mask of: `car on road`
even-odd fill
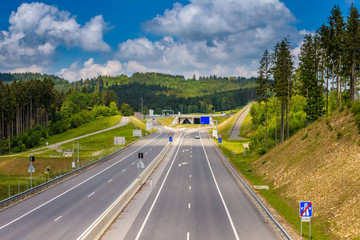
[[[197,135],[196,134],[195,139],[200,139],[200,137],[201,136]]]

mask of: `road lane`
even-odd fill
[[[168,169],[164,171],[162,187],[156,188],[158,198],[152,194],[124,239],[226,239],[279,239],[277,233],[267,224],[267,220],[254,205],[225,166],[214,150],[211,142],[206,133],[200,133],[201,139],[194,139],[196,132],[185,136]]]
[[[138,173],[136,164],[132,164],[138,161],[137,156],[137,152],[148,152],[143,161],[146,166],[158,155],[168,142],[167,132],[156,134],[152,137],[143,141],[128,149],[113,159],[108,161],[93,168],[84,173],[73,178],[29,199],[4,210],[0,212],[0,233],[1,239],[76,239],[103,211],[107,209],[135,179]]]

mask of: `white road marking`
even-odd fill
[[[191,190],[191,186],[189,186],[189,190]]]
[[[191,178],[191,173],[189,177]]]
[[[184,138],[183,135],[180,141],[179,146],[179,147],[168,170],[159,189],[157,194],[150,208],[148,213],[147,214],[135,239],[136,240],[138,240],[139,239],[142,232],[146,224],[153,209],[160,194],[167,178],[174,163],[180,149],[181,144]]]
[[[181,167],[183,165],[187,165],[188,163],[189,162],[185,162],[181,163],[177,166]]]
[[[134,165],[136,163],[134,162],[130,165]]]
[[[191,233],[187,232],[187,240],[190,240],[190,234]]]
[[[123,172],[121,173],[123,173],[127,170],[125,169],[121,171]]]
[[[213,171],[211,166],[210,163],[209,159],[205,150],[205,148],[201,136],[200,138],[201,142],[209,168],[213,178],[214,182],[219,194],[226,212],[232,228],[234,234],[236,239],[239,240],[241,240],[240,239],[237,232],[235,227],[231,216],[226,204],[219,187]]]
[[[190,210],[191,207],[191,203],[188,203],[188,207]]]
[[[109,169],[117,164],[121,162],[125,159],[141,149],[147,145],[151,142],[158,138],[162,133],[161,129],[160,131],[160,134],[156,137],[150,141],[134,151],[123,158],[114,163],[101,171],[85,180],[71,188],[55,197],[42,204],[26,213],[13,220],[6,224],[0,227],[0,230],[23,218],[24,217],[35,211],[51,202],[64,195],[78,187],[95,177]]]
[[[87,196],[90,197],[96,192],[92,192],[90,195]]]
[[[111,178],[108,182],[108,183],[112,182],[112,180]]]
[[[61,216],[60,216],[54,220],[55,222],[59,220],[59,219],[63,217]]]

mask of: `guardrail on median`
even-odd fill
[[[30,196],[40,192],[45,189],[46,189],[78,174],[91,168],[99,164],[107,161],[116,156],[120,154],[125,150],[134,145],[140,141],[149,137],[155,133],[157,132],[155,132],[137,140],[115,152],[95,161],[88,164],[82,167],[69,172],[63,175],[56,177],[56,178],[32,188],[17,194],[1,201],[0,202],[0,209],[9,205],[12,203],[16,203]]]
[[[269,211],[261,201],[248,186],[245,182],[232,166],[229,162],[224,156],[212,140],[212,138],[210,138],[213,143],[213,147],[218,155],[222,159],[235,175],[241,182],[246,189],[254,199],[257,202],[267,215],[273,222],[276,226],[279,229],[286,239],[291,240],[293,239],[290,236],[274,217],[272,215]]]
[[[106,211],[95,220],[92,225],[89,226],[81,236],[76,239],[79,240],[88,240],[99,239],[106,230],[126,206],[150,176],[155,169],[167,153],[172,145],[169,142],[166,146],[151,163],[140,175],[119,197],[113,204],[108,207]]]

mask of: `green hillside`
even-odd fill
[[[295,229],[300,229],[300,220],[298,216],[299,201],[306,200],[313,201],[314,207],[314,216],[312,220],[312,234],[315,239],[360,239],[360,209],[358,205],[360,201],[360,177],[359,173],[360,165],[360,140],[359,131],[354,120],[354,117],[346,107],[332,113],[331,117],[323,117],[294,135],[288,140],[274,148],[252,163],[249,159],[243,164],[244,159],[236,160],[235,164],[243,165],[242,171],[251,174],[262,183],[270,186],[270,190],[264,194],[270,202],[273,197],[268,197],[274,195],[279,196],[284,204],[278,204],[279,200],[274,206],[292,224]]]

